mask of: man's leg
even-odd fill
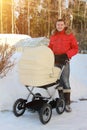
[[[65,104],[65,111],[67,112],[71,112],[72,110],[70,106],[70,92],[64,92],[64,96]]]
[[[69,63],[67,63],[62,73],[60,82],[63,87],[63,90],[65,102],[65,111],[70,112],[71,112],[70,103],[70,96],[71,90],[69,80],[70,71],[70,67]]]

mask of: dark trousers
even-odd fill
[[[60,80],[60,86],[58,87],[62,87],[62,88],[65,92],[70,91],[71,88],[70,87],[69,77],[70,75],[70,64],[71,63],[67,62],[61,75]],[[56,64],[56,66],[61,68],[62,66],[63,65]]]
[[[59,84],[58,89],[59,97],[66,99],[65,100],[66,105],[69,104],[70,104],[70,89],[71,91],[69,79],[70,73],[70,66],[69,62],[67,63],[66,64],[60,78],[60,86]],[[61,68],[63,66],[61,65],[56,64],[56,66]]]

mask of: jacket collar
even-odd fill
[[[54,34],[61,34],[59,35],[64,34],[65,34],[65,29],[61,31],[58,31]]]

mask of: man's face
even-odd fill
[[[62,31],[65,27],[65,25],[63,21],[58,21],[56,24],[56,28],[58,31]]]

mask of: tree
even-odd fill
[[[55,27],[55,22],[56,22],[58,18],[64,18],[66,21],[66,25],[73,29],[78,40],[78,42],[85,42],[86,44],[87,38],[87,2],[82,0],[19,0],[19,3],[15,3],[15,0],[0,0],[3,1],[3,6],[0,5],[2,14],[0,14],[1,26],[1,33],[16,33],[27,34],[31,36],[32,37],[36,37],[45,36],[49,38],[51,34],[51,32]],[[15,11],[18,12],[18,17],[15,17],[14,15]],[[14,6],[15,8],[12,7]],[[14,3],[11,3],[12,2]]]
[[[11,0],[1,0],[0,7],[1,5],[1,14],[2,12],[1,17],[1,33],[11,33],[12,27],[11,22],[12,24],[12,18],[11,20],[12,15],[11,8]]]

